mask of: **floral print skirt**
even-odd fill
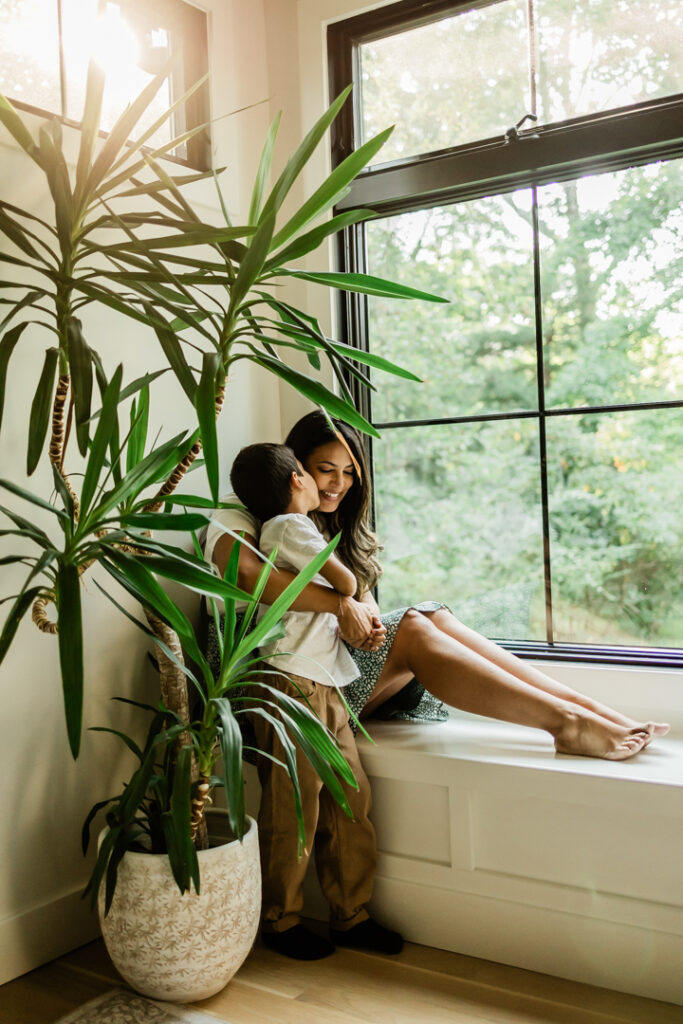
[[[349,706],[356,716],[360,718],[364,708],[370,699],[388,656],[405,613],[411,608],[425,613],[448,607],[440,602],[427,601],[391,611],[379,617],[387,630],[385,642],[377,651],[365,651],[346,645],[360,672],[360,676],[343,688],[342,693]],[[422,687],[414,678],[400,691],[381,705],[373,714],[374,718],[414,721],[446,721],[449,713],[443,703]],[[351,720],[351,728],[356,731],[356,724]]]

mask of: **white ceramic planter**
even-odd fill
[[[113,963],[124,978],[136,991],[151,998],[177,1002],[187,1002],[207,998],[223,988],[243,963],[255,939],[261,909],[261,880],[256,822],[250,818],[243,842],[235,841],[200,852],[200,893],[180,893],[172,875],[167,856],[127,852],[119,866],[117,887],[109,914],[104,918],[104,885],[100,889],[99,912],[103,936]]]

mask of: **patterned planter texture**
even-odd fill
[[[99,914],[103,936],[113,964],[131,987],[150,998],[176,1002],[188,1002],[207,998],[224,988],[242,964],[253,945],[258,926],[261,904],[261,880],[256,822],[251,818],[242,844],[236,840],[198,853],[200,869],[200,893],[179,893],[166,856],[127,852],[119,866],[116,893],[109,913],[105,919],[103,886],[100,891]]]

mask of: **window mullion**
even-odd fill
[[[543,550],[546,635],[548,644],[552,644],[554,639],[552,597],[548,490],[545,403],[544,361],[543,342],[543,317],[541,296],[540,248],[537,187],[533,186],[532,191],[533,270],[537,378],[539,421],[539,444]]]

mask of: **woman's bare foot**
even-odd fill
[[[631,757],[643,749],[650,741],[654,734],[654,723],[629,728],[592,714],[568,709],[563,723],[554,734],[556,752],[561,753],[615,760],[623,760]]]
[[[637,730],[644,729],[650,733],[650,738],[666,735],[670,730],[670,725],[666,723],[658,723],[652,722],[642,723],[609,707],[594,701],[589,698],[577,695],[576,704],[598,716],[630,730]]]

